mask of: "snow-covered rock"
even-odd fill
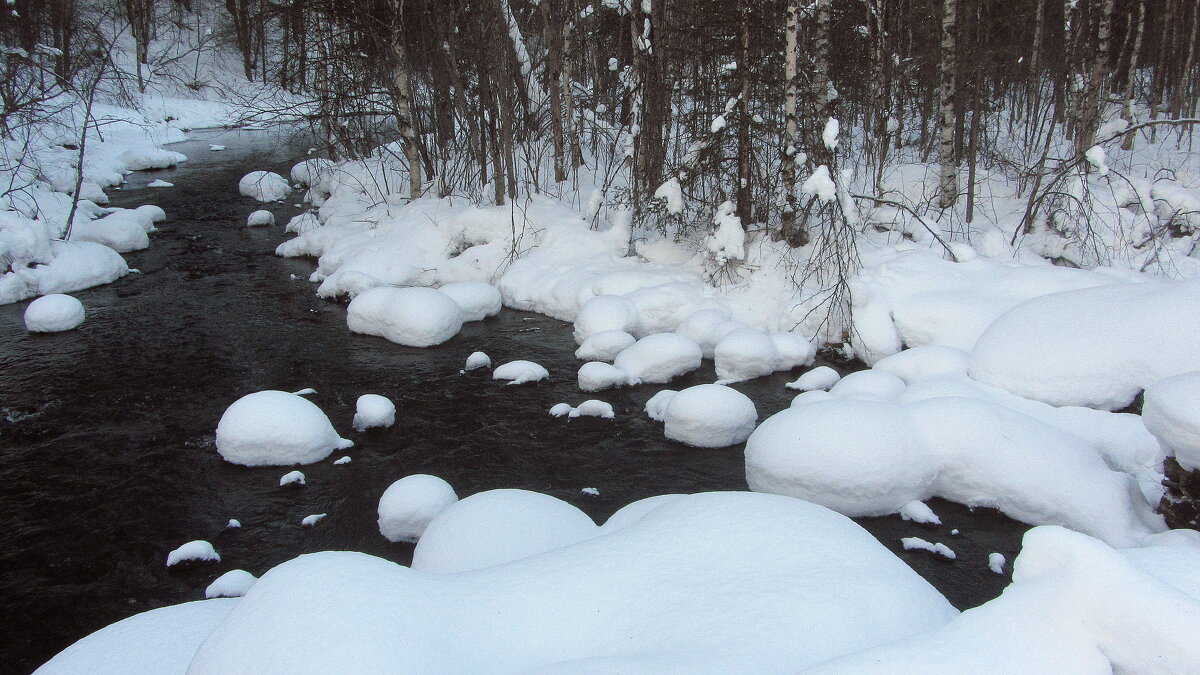
[[[273,226],[275,223],[275,218],[273,213],[267,210],[257,210],[248,215],[247,221],[247,227],[268,226]]]
[[[574,322],[574,336],[577,343],[582,345],[590,336],[607,331],[619,331],[636,335],[640,330],[640,318],[636,307],[625,297],[614,295],[597,295],[586,301],[580,308]]]
[[[461,307],[463,322],[479,321],[495,315],[501,310],[502,306],[501,294],[495,286],[482,282],[458,282],[441,285],[438,290],[449,296]]]
[[[940,542],[934,543],[919,537],[905,537],[901,539],[902,548],[907,551],[914,550],[924,550],[949,560],[955,560],[957,556],[953,550]]]
[[[356,411],[353,421],[353,428],[360,432],[369,428],[386,427],[391,427],[395,423],[396,408],[392,401],[383,396],[374,394],[364,394],[357,399],[356,406]]]
[[[970,377],[1023,396],[1056,405],[1087,406],[1111,410],[1127,406],[1141,390],[1161,378],[1200,369],[1200,349],[1196,349],[1196,337],[1200,332],[1200,279],[1191,281],[1109,285],[1054,294],[1030,300],[1007,312],[988,327],[975,346],[970,362]]]
[[[549,495],[525,490],[501,489],[482,492],[463,499],[448,507],[429,524],[419,541],[413,555],[412,570],[443,574],[481,569],[510,562],[567,546],[594,536],[598,528],[590,518],[576,507]]]
[[[636,339],[627,332],[618,330],[607,330],[593,334],[584,341],[575,352],[576,358],[587,361],[612,361],[622,351],[635,343]]]
[[[815,358],[817,348],[810,341],[795,333],[771,333],[770,337],[776,348],[777,358],[775,365],[775,371],[790,370],[797,367],[811,365]]]
[[[294,484],[297,485],[302,486],[306,485],[306,478],[303,472],[296,470],[294,470],[283,475],[279,480],[279,486],[281,487]]]
[[[763,376],[775,372],[779,356],[775,341],[765,332],[743,329],[731,333],[722,339],[714,348],[714,364],[718,378],[727,381],[741,381]]]
[[[419,287],[406,288],[376,287],[362,292],[350,302],[347,312],[347,325],[352,332],[383,337],[393,342],[410,347],[428,347],[443,343],[455,336],[461,329],[463,321],[462,312],[458,304],[446,294],[434,289]]]
[[[352,463],[352,457],[348,456],[343,456],[339,458],[332,463],[335,465],[346,465]]]
[[[744,442],[754,430],[758,415],[754,404],[749,397],[727,386],[716,384],[704,384],[683,389],[672,396],[663,413],[664,431],[667,438],[697,447],[714,448],[731,446]]]
[[[327,513],[320,513],[316,514],[310,514],[301,519],[301,525],[305,527],[312,527],[322,520],[327,517]]]
[[[75,329],[84,322],[86,313],[83,304],[77,299],[71,296],[62,294],[50,294],[38,298],[29,304],[24,313],[24,322],[27,330],[34,332],[59,332]]]
[[[216,448],[226,461],[247,466],[310,464],[325,459],[336,449],[344,449],[352,446],[353,442],[340,437],[319,407],[298,395],[281,391],[267,390],[246,395],[231,405],[222,416],[216,431]]]
[[[166,181],[162,179],[155,179],[147,184],[146,187],[151,188],[167,188],[174,187],[173,183]]]
[[[203,540],[195,540],[184,544],[169,553],[166,560],[166,566],[171,567],[184,562],[219,562],[221,558],[210,542]]]
[[[127,171],[138,171],[167,168],[174,166],[180,162],[186,161],[186,155],[147,144],[143,144],[127,149],[118,156],[118,160],[123,163]]]
[[[660,333],[644,337],[620,352],[616,357],[613,365],[626,373],[632,381],[643,383],[663,383],[699,368],[703,357],[700,347],[692,340],[676,333]]]
[[[730,314],[725,310],[714,308],[704,308],[691,312],[676,328],[676,332],[695,341],[701,347],[704,358],[713,358],[716,345],[728,334],[745,327],[740,324],[731,320]]]
[[[239,193],[261,202],[270,202],[282,200],[290,193],[292,188],[286,179],[278,174],[266,171],[255,171],[247,174],[239,182]]]
[[[1192,371],[1159,380],[1145,389],[1142,418],[1147,429],[1169,449],[1183,468],[1190,470],[1200,469],[1200,371]]]
[[[121,209],[94,220],[77,219],[72,227],[70,241],[92,242],[104,245],[119,253],[146,249],[151,244],[147,232],[153,229],[152,222],[146,215],[133,210]]]
[[[820,366],[806,372],[794,381],[786,384],[787,388],[803,391],[822,390],[829,389],[841,379],[841,375],[831,367],[825,366]]]
[[[469,371],[484,368],[490,368],[492,364],[490,357],[484,352],[477,351],[469,355],[464,366],[464,371]]]
[[[549,377],[549,373],[542,365],[526,360],[516,360],[498,366],[493,371],[493,379],[500,380],[508,380],[508,385],[516,385],[539,381]]]
[[[92,287],[109,283],[129,273],[129,268],[121,255],[107,246],[93,242],[53,240],[49,242],[51,260],[47,264],[0,274],[0,305],[38,296],[59,293],[70,293]]]
[[[583,391],[597,391],[613,387],[624,386],[639,383],[636,379],[631,378],[627,372],[613,365],[599,361],[594,361],[583,364],[578,371],[577,380],[579,388]]]
[[[665,417],[666,411],[672,398],[679,392],[675,390],[665,389],[658,392],[649,399],[645,405],[645,411],[650,418],[657,421],[663,421]]]
[[[884,358],[875,363],[873,370],[889,373],[898,377],[907,384],[929,379],[953,375],[964,375],[968,373],[970,355],[961,350],[941,345],[926,345],[905,350]]]
[[[458,501],[458,496],[450,485],[441,478],[425,474],[414,474],[398,480],[391,484],[380,498],[377,509],[379,530],[384,537],[393,542],[414,542],[420,539],[430,522],[448,507]]]
[[[576,409],[568,403],[560,402],[551,407],[548,412],[552,417],[562,417],[567,416]]]
[[[840,379],[829,389],[830,393],[842,398],[856,398],[874,400],[893,400],[905,392],[906,384],[898,377],[887,372],[870,369],[851,373]]]
[[[907,503],[898,512],[900,516],[903,520],[932,525],[941,525],[942,521],[928,505],[921,501],[914,500]]]
[[[598,417],[608,419],[613,419],[615,415],[612,405],[606,402],[594,399],[589,399],[579,404],[568,413],[569,417]]]
[[[332,174],[336,164],[329,159],[315,158],[301,161],[293,166],[290,171],[291,182],[305,187],[311,187]]]
[[[242,569],[236,569],[225,573],[212,582],[205,590],[205,599],[220,598],[232,598],[244,596],[258,579],[252,574]]]

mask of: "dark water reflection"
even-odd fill
[[[115,620],[148,609],[202,597],[204,587],[223,571],[240,567],[258,574],[301,553],[332,549],[360,550],[407,564],[412,546],[389,543],[378,534],[374,518],[378,497],[391,482],[411,473],[431,473],[447,479],[462,496],[499,486],[544,491],[577,505],[599,521],[632,500],[663,493],[745,489],[742,449],[698,450],[667,441],[641,408],[662,386],[646,386],[595,394],[615,406],[616,420],[550,418],[546,411],[557,402],[577,403],[590,397],[576,388],[571,326],[537,315],[509,311],[484,322],[467,324],[459,336],[435,349],[411,349],[346,331],[344,305],[318,299],[306,279],[314,264],[272,256],[284,223],[301,209],[291,203],[272,206],[280,226],[247,230],[244,217],[259,205],[236,194],[236,182],[246,171],[274,166],[283,173],[305,150],[262,133],[209,133],[178,147],[192,159],[180,169],[139,174],[113,199],[116,205],[159,204],[170,214],[148,250],[126,256],[143,273],[79,294],[89,318],[78,331],[52,335],[28,335],[21,324],[25,302],[0,308],[0,509],[6,519],[0,537],[0,612],[9,619],[0,648],[0,671],[27,672],[72,641]],[[261,389],[297,390],[317,388],[313,398],[343,435],[355,441],[352,464],[306,466],[307,487],[281,489],[277,482],[287,468],[247,469],[222,462],[212,445],[216,422],[232,400]],[[932,532],[894,517],[859,521],[899,553],[899,537],[915,535],[945,542],[960,554],[953,564],[920,552],[899,554],[961,608],[995,597],[1008,579],[986,570],[987,553],[998,550],[1013,559],[1024,527],[994,513],[934,501],[946,525]],[[468,353],[486,351],[495,363],[526,358],[547,366],[553,379],[536,385],[504,387],[484,373],[458,373]],[[350,428],[356,398],[365,392],[386,395],[398,405],[396,426],[359,434]],[[169,572],[164,564],[168,550],[195,538],[211,540],[224,559],[219,565]],[[763,418],[787,406],[792,393],[782,387],[797,373],[784,373],[736,386],[754,399]],[[711,365],[669,386],[679,388],[716,379]],[[137,189],[157,177],[176,183],[170,190]],[[301,527],[303,516],[328,513],[316,527]],[[210,153],[208,143],[228,144],[227,154]],[[230,517],[241,520],[241,530],[224,529]],[[580,493],[585,486],[599,489],[599,497]]]

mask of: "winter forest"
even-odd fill
[[[1200,1],[1179,0],[2,0],[0,29],[0,510],[13,518],[0,540],[0,608],[18,624],[0,647],[0,673],[354,673],[385,672],[1198,673],[1200,665],[1200,189]]]

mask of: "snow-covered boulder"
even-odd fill
[[[301,161],[293,166],[290,171],[290,178],[292,183],[306,187],[311,187],[332,174],[336,164],[329,159],[315,158]]]
[[[220,562],[221,558],[210,542],[203,540],[195,540],[184,544],[168,553],[165,566],[170,567],[186,562]]]
[[[776,348],[777,358],[775,365],[775,371],[790,370],[797,367],[811,365],[815,359],[816,347],[812,342],[795,333],[771,333],[770,337]]]
[[[304,473],[297,470],[293,470],[283,475],[279,480],[279,486],[282,487],[292,485],[302,486],[306,485],[306,477]]]
[[[590,399],[581,403],[576,407],[571,410],[568,414],[570,418],[583,417],[598,417],[606,419],[612,419],[616,416],[612,405],[606,402],[594,399]]]
[[[273,213],[267,210],[257,210],[248,215],[247,221],[247,227],[272,226],[275,224],[275,218]]]
[[[167,168],[174,166],[180,162],[186,161],[186,155],[147,144],[131,147],[120,154],[117,158],[125,167],[129,171],[138,171]]]
[[[292,217],[284,229],[284,233],[294,233],[300,235],[307,233],[320,228],[322,224],[318,216],[312,213],[303,213]]]
[[[75,329],[84,322],[86,313],[83,304],[77,299],[71,296],[62,294],[50,294],[38,298],[29,304],[24,313],[24,322],[27,330],[31,332],[59,332]]]
[[[502,300],[500,292],[495,286],[482,282],[457,282],[443,285],[437,289],[451,297],[461,308],[464,322],[479,321],[495,315],[502,309]]]
[[[663,414],[664,432],[667,438],[697,447],[714,448],[731,446],[744,442],[754,430],[758,417],[756,407],[749,397],[727,386],[715,384],[704,384],[683,389],[672,396]]]
[[[656,421],[664,421],[666,410],[670,402],[678,392],[675,390],[665,389],[658,392],[649,399],[645,405],[644,410],[650,418]]]
[[[353,428],[360,432],[369,428],[386,427],[391,427],[395,423],[396,408],[392,401],[383,396],[374,394],[366,394],[359,397],[356,402],[356,413],[353,420]]]
[[[1029,300],[1006,312],[986,329],[971,354],[970,377],[1020,395],[1055,405],[1086,406],[1112,410],[1129,405],[1141,389],[1165,377],[1200,369],[1200,349],[1196,348],[1196,337],[1200,332],[1200,280],[1110,285],[1053,294]]]
[[[319,513],[317,514],[310,514],[301,519],[301,525],[305,527],[313,527],[322,520],[327,517],[328,513]]]
[[[742,324],[732,321],[729,313],[721,309],[711,308],[697,310],[688,315],[677,327],[676,332],[695,341],[701,347],[704,358],[713,359],[716,345],[726,336],[730,333],[743,328]]]
[[[516,385],[539,381],[549,377],[549,373],[542,365],[526,360],[516,360],[498,366],[493,371],[493,379],[500,380],[508,380],[508,385]]]
[[[905,350],[881,359],[873,366],[873,370],[889,373],[898,377],[908,384],[924,380],[956,375],[966,375],[969,368],[970,355],[962,350],[940,345],[926,345]]]
[[[246,174],[239,182],[239,193],[261,202],[270,202],[282,200],[290,193],[292,188],[286,179],[278,174],[267,171],[256,171]]]
[[[775,372],[779,356],[775,341],[768,335],[760,331],[742,329],[729,334],[720,341],[714,349],[714,365],[719,379],[729,381],[741,381],[763,376]]]
[[[150,244],[147,226],[148,218],[131,210],[121,209],[100,218],[93,220],[78,218],[73,225],[70,237],[70,241],[82,241],[98,243],[108,247],[119,253],[141,250],[148,248]]]
[[[490,357],[486,353],[477,351],[469,355],[464,366],[464,370],[468,371],[485,368],[490,368],[492,364]]]
[[[133,209],[143,220],[143,224],[149,232],[154,230],[154,224],[166,220],[167,215],[164,209],[155,205],[145,204]]]
[[[583,391],[598,391],[609,388],[637,384],[637,380],[631,378],[627,372],[613,365],[599,361],[594,361],[583,364],[578,371],[577,380],[579,388]]]
[[[352,332],[383,337],[393,342],[410,347],[428,347],[443,343],[455,336],[461,329],[463,321],[461,307],[449,296],[435,289],[419,287],[406,288],[376,287],[362,292],[350,302],[347,312],[347,325]]]
[[[413,555],[412,570],[444,574],[481,569],[510,562],[567,546],[594,536],[598,528],[588,516],[571,504],[542,493],[515,489],[501,489],[482,492],[463,499],[447,508],[430,523],[419,540]]]
[[[608,330],[593,334],[584,341],[575,352],[576,358],[587,361],[612,361],[622,351],[635,343],[636,339],[630,334],[624,331],[616,330]]]
[[[842,398],[856,398],[887,401],[895,399],[905,391],[906,387],[904,381],[890,373],[872,369],[850,373],[835,383],[830,389],[830,393]]]
[[[576,409],[568,403],[564,402],[560,402],[551,407],[548,412],[553,417],[559,418],[567,416]]]
[[[232,598],[244,596],[258,579],[252,574],[242,569],[236,569],[225,573],[212,582],[205,590],[205,599],[220,598]]]
[[[820,366],[806,372],[794,381],[786,384],[787,388],[803,391],[825,390],[831,387],[841,379],[841,375],[831,367],[825,366]]]
[[[352,446],[353,442],[340,437],[319,407],[299,395],[275,390],[266,390],[247,395],[230,405],[221,418],[216,431],[216,448],[226,461],[247,466],[310,464],[326,459],[335,449],[344,449]]]
[[[377,509],[379,530],[384,537],[393,542],[414,542],[420,539],[430,522],[459,499],[452,487],[443,479],[428,474],[414,474],[400,479],[391,484],[380,498]]]
[[[618,354],[614,360],[614,366],[626,372],[631,380],[643,383],[664,383],[678,376],[695,370],[701,366],[703,356],[700,347],[692,340],[676,333],[660,333],[644,337]]]
[[[1200,469],[1200,371],[1192,371],[1160,380],[1145,389],[1142,417],[1147,429],[1159,439],[1173,454],[1183,469],[1192,470]]]
[[[574,336],[577,344],[582,344],[591,336],[604,331],[618,331],[634,334],[640,332],[640,321],[637,309],[627,298],[615,295],[597,295],[586,301],[580,308],[574,322]]]

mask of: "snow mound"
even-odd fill
[[[216,448],[227,462],[248,466],[310,464],[325,459],[336,449],[344,449],[352,446],[353,442],[340,437],[330,423],[326,415],[313,403],[295,394],[272,390],[267,390],[246,395],[230,405],[221,418],[216,431]]]
[[[834,398],[789,408],[767,419],[750,435],[745,449],[747,481],[752,490],[788,495],[818,503],[850,516],[878,516],[897,512],[910,502],[938,496],[966,505],[996,507],[1015,519],[1032,524],[1061,524],[1121,545],[1139,541],[1163,525],[1140,494],[1133,476],[1109,468],[1097,450],[1080,437],[990,401],[947,396],[906,403]]]
[[[310,187],[332,174],[334,170],[335,163],[328,159],[317,158],[302,161],[293,166],[290,171],[291,182],[305,187]]]
[[[306,478],[304,473],[298,470],[294,470],[283,475],[279,480],[279,486],[281,487],[294,484],[302,486],[306,485]]]
[[[388,487],[380,498],[377,511],[379,532],[391,542],[414,542],[420,539],[431,521],[459,499],[452,487],[443,479],[428,474],[414,474],[397,480]]]
[[[38,296],[59,293],[69,293],[109,283],[127,274],[129,270],[123,258],[111,248],[94,242],[53,240],[49,242],[51,258],[48,263],[29,268],[20,268],[0,275],[0,305]]]
[[[924,524],[935,525],[941,525],[942,521],[930,507],[923,502],[914,500],[909,502],[899,510],[899,514],[903,520]]]
[[[239,193],[261,202],[270,202],[282,200],[290,193],[292,188],[286,179],[278,174],[266,171],[254,171],[244,176],[239,182]]]
[[[551,407],[549,411],[548,411],[550,415],[557,418],[567,416],[576,409],[568,403],[560,402]]]
[[[776,348],[778,356],[775,366],[776,371],[790,370],[797,367],[811,365],[814,361],[817,349],[811,341],[799,335],[792,333],[772,333],[770,337]]]
[[[490,368],[492,363],[490,358],[486,353],[477,351],[469,355],[464,366],[464,370],[469,371],[484,368]]]
[[[275,218],[272,212],[265,210],[256,210],[249,215],[247,219],[247,227],[268,226],[273,226],[275,223]]]
[[[575,358],[587,361],[612,361],[622,351],[635,343],[636,339],[627,332],[618,330],[608,330],[595,333],[586,339],[575,352]]]
[[[1006,559],[1004,555],[997,552],[989,553],[988,560],[988,569],[996,574],[1004,574],[1004,568],[1006,561]]]
[[[186,161],[187,157],[181,153],[167,150],[149,145],[143,145],[130,148],[119,155],[118,160],[125,165],[127,171],[140,171],[154,169],[160,169],[172,167],[181,162]]]
[[[166,566],[171,567],[184,562],[219,562],[221,558],[210,542],[202,540],[194,540],[183,545],[170,552],[167,557]]]
[[[549,377],[548,371],[539,364],[525,360],[516,360],[501,365],[493,370],[493,379],[500,380],[509,380],[508,385],[516,385],[539,381]]]
[[[843,398],[854,398],[885,401],[893,400],[902,394],[906,388],[904,381],[888,372],[872,369],[851,373],[842,378],[829,389],[830,393]]]
[[[940,542],[934,543],[918,537],[905,537],[901,539],[902,546],[906,551],[915,550],[924,550],[949,560],[955,560],[957,556],[955,552]]]
[[[716,345],[728,334],[744,327],[740,324],[732,321],[729,313],[721,309],[711,308],[705,308],[691,312],[676,328],[676,332],[695,341],[701,347],[704,358],[713,359]]]
[[[1172,452],[1181,466],[1189,470],[1200,468],[1200,371],[1192,371],[1160,380],[1146,388],[1142,416],[1146,428]]]
[[[500,292],[495,286],[482,282],[458,282],[443,285],[438,289],[452,299],[461,307],[463,322],[479,321],[498,314],[502,307],[502,301]]]
[[[86,313],[83,304],[77,299],[71,296],[62,294],[50,294],[38,298],[29,304],[24,313],[24,322],[27,330],[31,332],[59,332],[75,329],[84,322]]]
[[[684,389],[671,396],[663,414],[665,437],[696,447],[713,448],[726,447],[744,442],[754,430],[758,415],[754,404],[749,397],[727,386],[716,384],[703,384]]]
[[[383,337],[392,342],[411,347],[427,347],[440,344],[452,338],[461,330],[463,320],[461,308],[451,297],[435,289],[417,287],[409,288],[375,287],[358,294],[348,305],[347,324],[352,332]]]
[[[1005,313],[986,329],[971,354],[970,377],[1023,396],[1056,405],[1086,406],[1112,410],[1128,406],[1140,390],[1160,379],[1200,368],[1200,350],[1196,349],[1196,337],[1200,332],[1200,280],[1181,282],[1118,284],[1053,294],[1028,301]]]
[[[841,375],[831,367],[821,366],[806,372],[794,381],[786,384],[787,388],[803,391],[824,390],[828,389],[841,379]]]
[[[151,188],[167,188],[174,187],[173,183],[160,179],[156,179],[147,184],[146,187]]]
[[[572,418],[579,417],[598,417],[608,419],[613,419],[615,415],[612,405],[606,402],[594,399],[590,399],[581,403],[567,414]]]
[[[120,209],[96,220],[77,219],[72,227],[70,240],[97,243],[108,247],[119,253],[147,249],[150,243],[147,231],[154,229],[149,216],[132,210]]]
[[[741,381],[763,376],[775,372],[779,354],[774,341],[766,333],[742,328],[726,336],[714,348],[714,361],[717,377],[724,381]]]
[[[456,574],[430,574],[359,553],[328,552],[302,556],[266,572],[228,618],[212,632],[191,663],[191,675],[237,672],[648,672],[670,669],[686,672],[798,672],[823,661],[939,628],[958,614],[943,597],[865,531],[847,519],[815,505],[774,496],[739,493],[715,493],[675,498],[660,505],[623,527],[534,557]],[[423,550],[439,525],[468,505],[469,497],[436,518],[416,548]],[[508,522],[480,508],[477,523],[487,526]],[[584,531],[586,515],[573,518]],[[484,528],[480,534],[492,541],[494,532]]]
[[[301,525],[305,527],[312,527],[322,520],[327,517],[327,513],[321,513],[317,514],[311,514],[304,517],[301,521]]]
[[[284,232],[289,233],[303,234],[314,230],[322,226],[320,219],[317,215],[310,213],[304,213],[292,217],[285,227]]]
[[[419,541],[413,555],[412,569],[430,573],[445,574],[486,568],[518,560],[571,545],[594,536],[598,528],[590,518],[576,507],[554,497],[533,491],[513,489],[499,489],[477,493],[449,506],[429,524]]]
[[[386,427],[391,427],[395,423],[396,408],[392,401],[383,396],[374,394],[365,394],[358,398],[356,404],[356,413],[353,420],[353,428],[358,431],[364,431],[369,428]]]
[[[873,370],[889,373],[901,379],[904,383],[909,384],[923,380],[955,375],[966,375],[968,370],[970,355],[959,349],[938,345],[926,345],[905,350],[881,359],[873,366]]]
[[[166,220],[167,216],[166,212],[162,208],[155,205],[146,204],[138,207],[133,210],[144,218],[149,220],[151,227],[147,229],[153,229],[152,224]]]
[[[581,344],[595,334],[607,331],[619,331],[636,335],[640,330],[640,321],[638,311],[634,304],[624,297],[616,295],[597,295],[584,302],[574,320],[574,336],[577,344]]]
[[[344,465],[352,463],[352,457],[348,456],[343,456],[333,462],[334,465]]]
[[[616,357],[613,365],[626,373],[631,381],[643,383],[662,383],[697,369],[701,366],[703,356],[700,347],[692,340],[676,333],[660,333],[644,337],[620,352]]]
[[[220,598],[234,598],[244,596],[258,579],[252,574],[242,569],[236,569],[225,573],[212,582],[205,590],[205,599]]]
[[[671,400],[679,392],[675,390],[664,389],[658,392],[649,399],[645,405],[645,411],[650,418],[657,421],[663,421],[665,418],[666,410]]]
[[[613,365],[599,361],[594,361],[583,364],[578,371],[577,380],[579,388],[583,391],[597,391],[613,387],[624,386],[638,383],[638,381],[631,378],[627,372]]]

